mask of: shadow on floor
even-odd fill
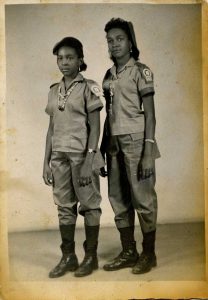
[[[116,229],[111,227],[101,228],[100,232],[98,252],[99,262],[99,269],[89,276],[82,278],[81,281],[136,281],[140,280],[147,281],[196,281],[200,281],[205,279],[205,254],[204,231],[204,223],[192,223],[188,224],[180,224],[158,225],[156,244],[156,250],[158,262],[158,266],[148,273],[141,275],[133,275],[130,268],[112,272],[107,272],[102,269],[103,265],[119,254],[121,250],[119,235]],[[80,278],[75,278],[73,273],[66,273],[63,277],[56,279],[48,279],[48,272],[60,261],[61,253],[59,246],[61,242],[59,232],[57,231],[39,231],[37,232],[31,232],[13,233],[9,234],[9,250],[10,276],[11,280],[20,281],[80,281]],[[77,227],[75,236],[76,244],[76,252],[80,263],[84,255],[82,244],[84,240],[84,230]],[[135,233],[138,251],[141,252],[141,248],[142,236],[139,228],[136,228]]]

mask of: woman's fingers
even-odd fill
[[[47,173],[43,175],[43,177],[45,184],[50,186],[51,184],[52,186],[53,180],[52,175]]]
[[[100,175],[102,177],[106,177],[107,176],[107,172],[103,166],[102,168],[100,168],[99,176]]]
[[[79,185],[85,187],[83,186],[89,185],[92,181],[91,177],[90,176],[88,177],[80,177],[78,180]]]
[[[154,172],[152,168],[143,169],[141,166],[139,169],[139,179],[146,179],[150,177],[154,174]]]

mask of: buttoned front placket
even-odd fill
[[[115,91],[118,87],[120,79],[121,79],[128,67],[127,65],[123,66],[122,69],[117,72],[116,70],[116,66],[114,65],[110,70],[112,77],[109,83],[110,100],[109,111],[110,123],[115,124],[115,122],[119,124],[121,121],[120,122],[121,110],[120,99],[119,97],[115,97]]]

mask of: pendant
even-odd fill
[[[65,110],[65,106],[58,106],[58,108],[60,111],[64,111]]]

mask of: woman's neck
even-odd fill
[[[76,74],[75,74],[71,76],[64,76],[65,89],[67,90],[71,83],[76,77],[78,74],[77,72]]]
[[[118,71],[124,67],[129,60],[130,59],[130,55],[129,54],[121,58],[117,58],[116,60],[116,64],[117,68]]]

